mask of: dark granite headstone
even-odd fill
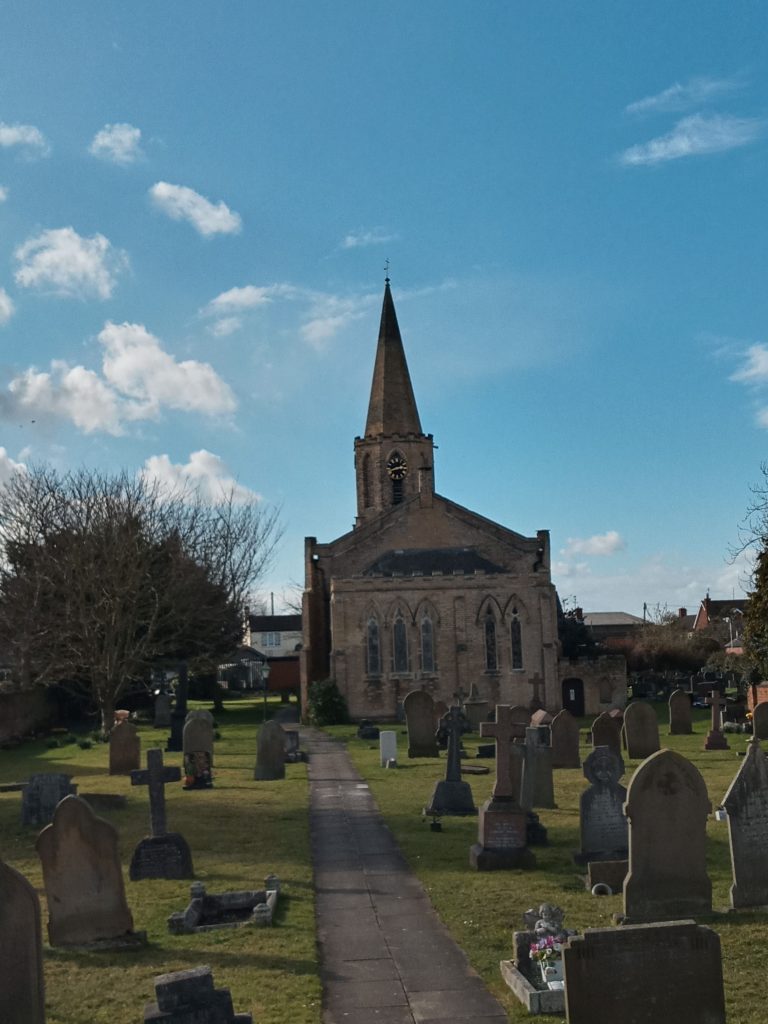
[[[627,792],[619,782],[624,770],[623,761],[605,745],[594,749],[584,761],[583,771],[590,785],[580,798],[580,818],[581,850],[573,856],[576,862],[627,860],[628,852],[628,824],[623,810]]]
[[[379,727],[376,726],[368,720],[364,719],[359,722],[357,732],[357,736],[359,739],[370,740],[375,740],[379,739],[380,732]]]
[[[462,816],[473,815],[477,813],[470,784],[461,779],[461,767],[460,752],[461,738],[464,721],[460,706],[453,705],[441,721],[442,728],[448,733],[448,748],[445,778],[437,783],[428,806],[425,809],[424,814],[439,816]]]
[[[621,757],[621,740],[620,721],[608,712],[603,712],[594,721],[592,727],[592,747],[609,746],[617,756]]]
[[[42,956],[42,944],[39,899],[33,886],[17,871],[0,860],[0,1020],[5,1024],[45,1024],[44,986]]]
[[[658,721],[654,708],[648,703],[637,701],[629,704],[624,713],[623,731],[627,755],[630,759],[644,759],[660,749]]]
[[[158,976],[154,978],[156,1002],[147,1004],[144,1015],[144,1024],[252,1024],[252,1015],[248,1013],[235,1013],[230,990],[215,988],[210,967],[205,966]]]
[[[753,735],[759,739],[764,740],[768,739],[768,701],[764,701],[756,704],[753,711],[753,717],[752,721],[753,727]]]
[[[141,840],[134,851],[130,867],[130,877],[133,881],[153,878],[176,879],[189,878],[193,876],[191,851],[184,837],[178,833],[168,833],[165,809],[165,782],[179,781],[181,774],[179,767],[163,767],[163,751],[155,748],[147,751],[147,769],[131,772],[131,785],[147,785],[149,789],[151,827],[151,835]]]
[[[555,715],[550,726],[552,757],[552,765],[553,769],[570,768],[579,768],[581,764],[579,749],[579,727],[576,719],[567,709],[563,709]]]
[[[668,703],[669,711],[669,735],[686,735],[692,733],[692,707],[689,695],[683,689],[676,689],[670,695]]]
[[[172,703],[172,696],[167,693],[161,693],[156,696],[154,704],[154,727],[159,728],[163,728],[170,727],[171,723]]]
[[[737,908],[768,905],[768,873],[765,868],[768,857],[768,761],[761,748],[759,739],[755,736],[749,742],[746,755],[722,802],[728,814],[728,820],[733,878],[730,894],[732,907]]]
[[[254,771],[254,779],[263,781],[285,779],[285,762],[286,736],[280,724],[273,720],[269,720],[260,728],[257,743],[257,759]]]
[[[110,775],[121,774],[127,774],[140,767],[140,739],[135,725],[127,721],[123,721],[113,727],[109,735],[109,771]]]
[[[71,783],[71,776],[61,773],[44,773],[32,775],[22,789],[22,826],[41,826],[50,824],[57,806],[64,797],[77,794],[77,785]]]
[[[434,702],[431,694],[423,690],[415,690],[408,693],[404,699],[403,706],[405,711],[408,734],[408,758],[438,757],[438,747],[435,735],[435,721]]]

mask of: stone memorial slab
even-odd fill
[[[590,785],[580,796],[580,822],[581,850],[573,856],[576,862],[626,860],[628,855],[628,823],[624,813],[627,790],[618,782],[624,771],[623,761],[606,746],[595,748],[585,760],[583,767],[584,774]]]
[[[168,833],[165,806],[165,783],[180,780],[181,774],[179,767],[163,766],[163,751],[155,748],[147,751],[147,769],[131,772],[131,785],[147,785],[149,789],[151,834],[140,841],[133,852],[129,874],[132,881],[154,878],[175,879],[191,878],[193,874],[191,851],[187,842],[179,833]]]
[[[722,708],[725,702],[721,695],[713,689],[705,702],[711,707],[711,726],[704,745],[704,750],[718,750],[729,749],[729,745],[722,731]]]
[[[140,741],[138,730],[131,722],[124,720],[112,728],[109,735],[109,775],[128,774],[132,771],[140,768]]]
[[[716,932],[691,920],[587,930],[582,936],[571,937],[563,947],[567,1021],[573,1024],[726,1024],[720,942]]]
[[[185,789],[210,788],[213,784],[213,765],[214,731],[213,718],[208,711],[192,711],[187,716],[183,730],[183,752]]]
[[[378,739],[380,734],[379,728],[367,719],[363,719],[358,723],[357,736],[360,739],[369,740]]]
[[[0,860],[0,1020],[5,1024],[45,1024],[45,1012],[40,905],[36,891],[23,875]]]
[[[380,767],[386,767],[390,761],[397,762],[397,736],[396,732],[390,730],[380,731],[379,741],[380,763]]]
[[[36,840],[36,848],[41,861],[49,914],[48,934],[51,945],[60,946],[100,944],[109,939],[134,944],[142,938],[133,933],[133,919],[126,902],[123,878],[119,856],[117,832],[110,823],[97,817],[85,802],[74,796],[67,796],[57,807],[52,824],[43,829]]]
[[[607,886],[612,894],[617,894],[623,891],[624,880],[628,871],[628,860],[605,860],[603,861],[590,861],[587,866],[587,889],[591,891],[595,885]]]
[[[253,778],[258,781],[265,781],[285,779],[285,734],[281,726],[273,720],[269,720],[259,730],[257,745],[257,759]]]
[[[623,730],[625,744],[628,757],[632,759],[644,759],[660,749],[658,721],[654,708],[650,704],[636,700],[627,706],[624,713]]]
[[[730,892],[731,904],[734,909],[768,905],[768,873],[765,868],[768,857],[768,761],[761,748],[759,739],[755,736],[749,742],[746,755],[722,802],[728,816],[733,882]]]
[[[32,775],[22,789],[22,826],[41,826],[50,824],[57,806],[64,797],[77,794],[77,785],[71,782],[71,776],[61,773],[43,773]]]
[[[210,967],[205,966],[158,976],[154,978],[156,1002],[147,1004],[144,1014],[144,1024],[252,1024],[252,1015],[248,1013],[235,1013],[230,990],[215,988]]]
[[[753,727],[753,735],[759,739],[764,740],[768,739],[768,701],[764,701],[756,704],[754,708],[752,721]]]
[[[688,693],[681,689],[676,689],[670,695],[668,703],[669,711],[669,735],[686,735],[692,733],[692,705]]]
[[[435,713],[433,697],[428,692],[421,690],[415,690],[408,693],[404,699],[403,706],[405,711],[408,736],[408,758],[438,757],[438,747],[435,735]]]
[[[481,696],[475,683],[470,686],[470,694],[464,702],[463,707],[464,714],[471,727],[472,733],[477,733],[482,722],[487,720],[489,701]]]
[[[154,704],[154,728],[166,728],[171,726],[172,696],[166,693],[161,693],[156,696]]]
[[[274,721],[279,722],[284,733],[285,741],[285,763],[300,763],[307,760],[307,755],[300,748],[300,733],[298,724],[284,722],[275,716]]]
[[[577,768],[581,767],[579,748],[579,728],[577,720],[567,709],[563,709],[555,715],[550,726],[552,757],[552,765],[554,769],[567,768]]]
[[[618,720],[608,712],[603,712],[594,721],[592,727],[592,742],[593,748],[600,746],[609,746],[614,753],[621,758],[622,754],[620,724]]]
[[[477,814],[470,784],[461,779],[461,760],[460,755],[461,737],[465,721],[460,707],[454,704],[441,721],[441,727],[447,735],[448,743],[445,778],[437,782],[428,806],[424,810],[425,814],[435,816],[464,816]]]
[[[652,755],[638,767],[629,784],[625,809],[629,822],[629,870],[624,886],[624,914],[629,923],[672,920],[708,913],[712,910],[711,883],[706,870],[706,825],[711,806],[703,778],[694,765],[674,751],[662,750]]]
[[[555,808],[551,747],[549,745],[549,730],[545,727],[527,727],[525,740],[522,782],[520,802],[523,808],[527,810],[534,808]]]

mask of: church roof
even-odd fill
[[[430,549],[391,550],[384,553],[362,573],[367,576],[375,575],[392,576],[432,575],[471,574],[476,572],[487,573],[504,573],[504,569],[484,558],[474,548],[440,548]]]
[[[365,431],[365,436],[422,434],[420,420],[415,400],[388,278],[386,279],[378,342]]]

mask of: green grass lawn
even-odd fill
[[[580,769],[555,771],[556,809],[537,811],[549,834],[550,846],[535,848],[537,867],[533,872],[511,871],[479,873],[469,868],[469,848],[477,839],[477,819],[443,818],[443,832],[433,834],[420,812],[444,770],[444,759],[408,759],[404,726],[397,725],[400,765],[396,771],[379,769],[377,742],[357,740],[354,727],[335,727],[327,731],[346,742],[355,766],[368,781],[381,810],[412,867],[424,885],[443,920],[485,981],[507,1008],[511,1022],[531,1019],[501,980],[497,962],[512,956],[512,931],[522,928],[522,912],[546,900],[565,908],[567,928],[610,927],[612,913],[622,911],[622,896],[595,898],[588,893],[570,854],[579,847],[578,802],[586,782]],[[760,912],[718,913],[705,922],[721,934],[728,1024],[765,1024],[765,1002],[756,996],[768,970],[768,914]],[[694,735],[670,737],[666,735],[666,704],[658,704],[662,743],[691,760],[704,776],[713,808],[719,805],[739,765],[748,737],[729,734],[730,751],[703,752],[703,741],[709,726],[709,711],[694,712]],[[709,820],[708,868],[713,884],[713,904],[716,909],[728,908],[731,876],[727,823]],[[470,761],[492,766],[489,776],[464,776],[471,783],[477,807],[489,796],[493,782],[493,761]],[[591,720],[581,721],[582,758],[590,751],[585,739]],[[621,783],[626,785],[639,762],[625,759],[626,773]],[[479,738],[465,737],[465,747],[472,754]]]
[[[0,781],[23,781],[34,772],[59,771],[72,774],[81,791],[127,794],[128,808],[103,815],[118,829],[128,900],[137,930],[147,930],[150,945],[138,952],[108,953],[78,953],[45,946],[44,959],[48,1024],[78,1024],[104,1022],[139,1024],[145,1003],[154,999],[153,978],[156,974],[210,964],[217,987],[230,987],[236,1011],[252,1011],[258,1024],[319,1024],[321,999],[314,931],[314,903],[308,829],[308,793],[305,764],[287,765],[287,779],[273,782],[253,782],[257,732],[262,712],[261,701],[229,703],[217,719],[222,738],[215,744],[215,788],[208,790],[184,792],[180,782],[166,785],[168,828],[183,833],[191,847],[196,877],[211,891],[263,888],[264,877],[272,871],[281,878],[282,888],[275,928],[246,928],[183,936],[168,933],[166,916],[189,903],[189,881],[130,881],[126,873],[134,845],[150,831],[147,787],[131,787],[129,777],[108,775],[108,746],[98,743],[86,751],[74,744],[48,750],[43,739],[0,754]],[[0,856],[27,877],[40,893],[45,938],[47,921],[41,869],[33,844],[38,830],[20,827],[21,794],[0,794]],[[167,731],[141,726],[142,750],[164,745]],[[181,764],[181,753],[165,755],[166,764]]]

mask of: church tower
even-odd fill
[[[386,278],[378,341],[364,437],[356,437],[354,442],[357,489],[357,525],[420,493],[423,499],[429,500],[434,491],[433,464],[433,436],[423,433],[413,391],[388,278]]]

